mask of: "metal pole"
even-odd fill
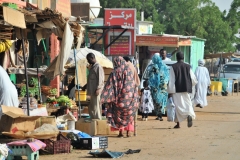
[[[36,61],[37,68],[37,72],[38,84],[39,94],[38,92],[39,96],[39,102],[37,103],[42,104],[42,100],[41,89],[40,81],[39,72],[38,63],[38,59],[36,56],[36,59],[37,63]]]
[[[76,70],[75,68],[77,83],[77,85],[79,84],[78,75],[78,70],[76,58],[76,53],[75,46],[73,50],[74,50],[74,56],[75,64]],[[79,118],[81,118],[81,108],[80,95],[80,91],[78,87],[77,87],[78,93],[78,99],[79,113]]]
[[[22,29],[20,29],[22,40],[22,48],[23,52],[24,66],[25,72],[26,86],[27,100],[27,112],[28,116],[30,116],[29,107],[29,103],[30,105],[29,100],[29,94],[28,81],[27,66],[25,52],[24,40],[23,33]]]

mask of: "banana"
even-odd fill
[[[0,52],[1,52],[5,51],[3,49],[3,44],[4,46],[3,42],[0,42]]]

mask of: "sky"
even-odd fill
[[[230,8],[230,6],[233,0],[212,0],[212,2],[215,2],[216,6],[218,6],[221,11],[227,10],[225,11],[229,12],[228,11]]]

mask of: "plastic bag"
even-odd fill
[[[172,122],[174,122],[175,118],[175,104],[173,102],[172,97],[168,99],[167,106],[167,121]]]

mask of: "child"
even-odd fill
[[[154,108],[151,94],[148,81],[147,80],[143,82],[143,84],[144,88],[141,91],[141,103],[140,112],[142,112],[142,119],[143,121],[147,121],[148,119],[148,113],[151,113]]]

